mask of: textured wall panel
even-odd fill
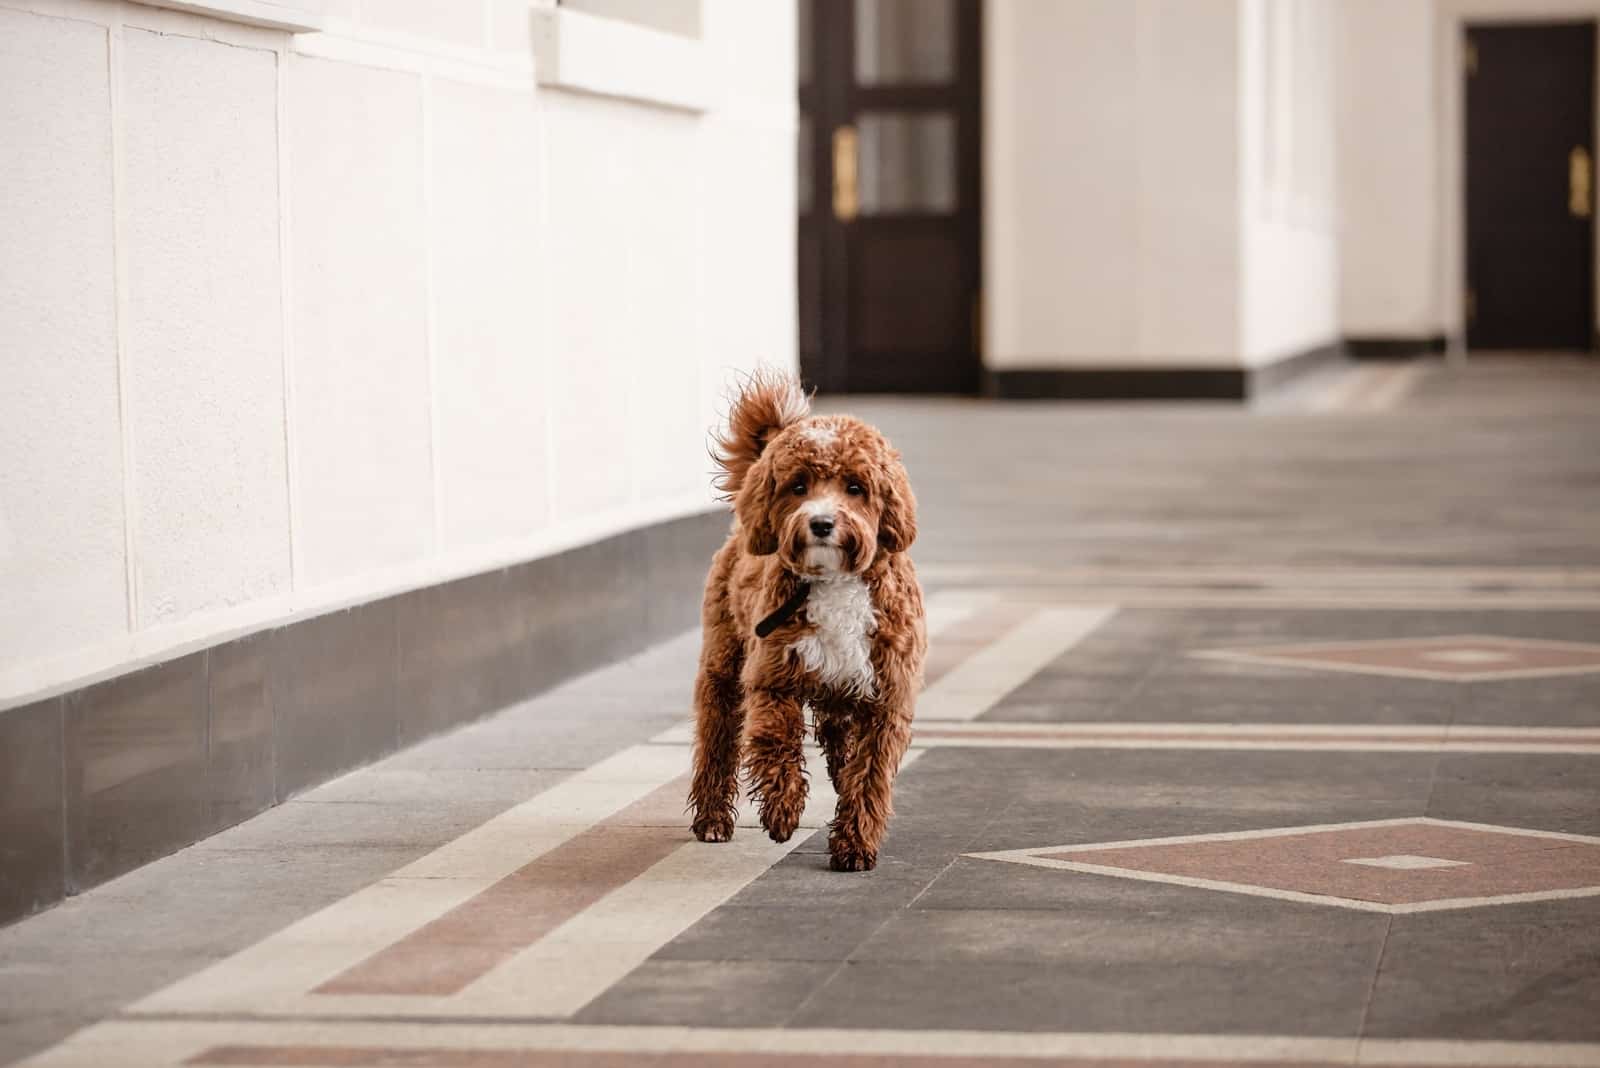
[[[547,519],[546,411],[567,404],[572,398],[548,395],[539,335],[540,240],[537,230],[539,179],[535,119],[531,93],[435,81],[432,94],[434,283],[436,319],[435,377],[442,535],[445,548],[495,541],[534,533]]]
[[[0,277],[0,491],[0,666],[121,634],[127,623],[122,467],[116,362],[111,138],[105,30],[83,23],[0,10]]]
[[[128,334],[136,479],[140,625],[158,624],[288,590],[290,570],[284,424],[275,57],[273,53],[128,29],[125,35],[123,94],[125,119]]]
[[[289,71],[288,112],[292,237],[293,423],[296,457],[296,516],[301,549],[301,583],[311,585],[416,560],[429,552],[433,530],[426,321],[426,237],[423,215],[421,83],[416,75],[296,58]]]

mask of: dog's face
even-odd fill
[[[849,416],[807,417],[779,433],[765,449],[747,477],[736,501],[736,511],[746,535],[746,550],[755,555],[778,554],[785,568],[794,573],[820,578],[865,572],[880,551],[892,553],[906,551],[916,536],[915,501],[900,457],[878,431]]]

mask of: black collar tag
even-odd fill
[[[809,591],[809,583],[801,582],[795,592],[771,614],[760,621],[755,628],[757,638],[764,639],[779,627],[793,619],[806,601]]]

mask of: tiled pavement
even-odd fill
[[[915,746],[897,787],[898,816],[876,873],[830,873],[820,830],[831,806],[825,776],[815,773],[806,834],[773,846],[747,817],[731,845],[693,843],[682,812],[693,635],[356,774],[0,933],[0,1056],[42,1065],[807,1065],[1053,1063],[1081,1065],[1600,1064],[1600,504],[1600,366],[1485,363],[1415,375],[1406,402],[1378,411],[1005,407],[949,402],[860,404],[905,448],[923,505],[922,561],[936,633]]]

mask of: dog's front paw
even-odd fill
[[[804,808],[803,798],[798,801],[770,798],[763,801],[760,812],[760,819],[763,827],[774,842],[782,843],[789,840],[797,828]]]
[[[833,847],[830,852],[830,867],[833,871],[846,872],[861,872],[875,870],[877,859],[876,854],[853,848]]]
[[[699,841],[711,843],[724,843],[730,841],[733,835],[735,823],[733,816],[723,815],[698,817],[692,824],[693,833]]]
[[[840,834],[836,832],[829,839],[830,867],[833,871],[850,872],[871,871],[876,867],[877,851],[866,846],[853,836]]]

